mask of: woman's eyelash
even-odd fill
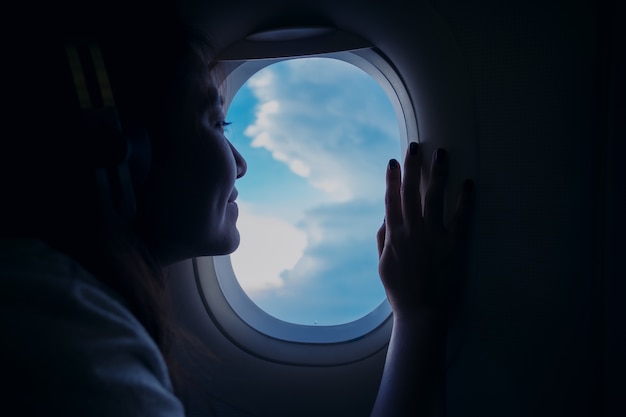
[[[223,128],[221,129],[226,129],[228,126],[232,124],[232,122],[222,121],[220,121],[216,123],[216,127]]]

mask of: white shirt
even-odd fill
[[[158,348],[145,329],[129,311],[119,296],[95,278],[69,257],[52,249],[40,241],[32,239],[0,239],[0,358],[1,402],[3,410],[14,410],[11,414],[51,416],[181,417],[185,415],[182,404],[173,393],[165,362]]]

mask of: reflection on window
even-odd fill
[[[226,118],[233,123],[229,128],[229,138],[248,161],[248,174],[238,182],[240,214],[238,224],[241,236],[240,248],[231,256],[234,271],[243,289],[256,304],[272,316],[291,323],[314,325],[330,325],[351,322],[370,312],[383,301],[385,294],[377,273],[377,254],[375,234],[384,217],[384,175],[388,158],[399,158],[400,145],[397,119],[391,104],[381,87],[364,71],[341,60],[326,58],[302,58],[283,61],[269,66],[253,75],[242,87],[232,101]]]

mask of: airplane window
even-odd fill
[[[284,60],[270,65],[253,74],[236,93],[228,109],[227,118],[231,123],[226,134],[248,161],[248,174],[237,182],[241,243],[239,248],[230,258],[232,268],[242,289],[257,306],[272,316],[289,323],[319,326],[336,325],[355,321],[376,309],[386,298],[377,274],[377,254],[375,234],[384,217],[384,174],[388,158],[400,159],[402,147],[396,110],[381,85],[361,68],[339,59],[320,57],[307,57]]]
[[[384,348],[388,342],[392,323],[391,309],[377,274],[377,252],[375,235],[384,217],[384,178],[388,158],[401,158],[410,140],[419,140],[417,121],[413,103],[400,77],[385,56],[361,42],[352,49],[339,50],[332,44],[310,51],[287,48],[279,42],[264,43],[265,50],[248,47],[241,48],[237,45],[221,54],[220,70],[225,77],[221,87],[225,99],[224,110],[230,124],[227,135],[248,161],[248,174],[237,182],[241,246],[230,256],[200,257],[193,260],[196,282],[208,314],[225,336],[247,352],[265,359],[282,363],[317,365],[336,365],[367,357]]]

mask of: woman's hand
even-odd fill
[[[429,180],[426,186],[423,208],[420,187],[422,166],[420,146],[414,142],[409,146],[405,160],[403,178],[397,160],[390,160],[386,174],[387,188],[385,198],[386,214],[385,221],[377,233],[379,256],[379,273],[394,312],[395,320],[413,319],[431,317],[446,319],[456,306],[462,278],[466,271],[467,246],[474,199],[474,186],[470,180],[466,180],[462,188],[454,217],[449,227],[445,227],[443,220],[444,192],[448,171],[448,159],[445,150],[439,149],[434,153]]]

